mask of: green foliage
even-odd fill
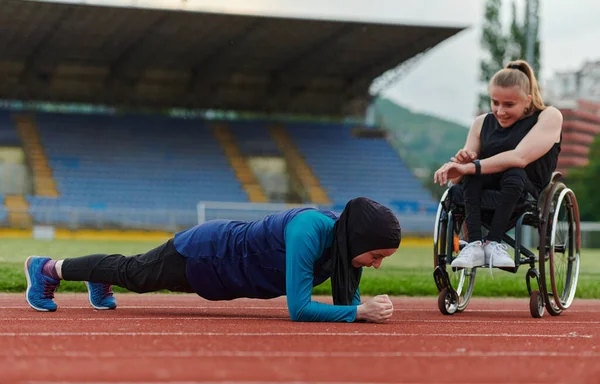
[[[458,149],[463,147],[468,133],[468,127],[428,115],[413,112],[396,104],[388,99],[377,99],[374,104],[377,118],[377,125],[390,133],[392,145],[396,148],[410,169],[420,169],[425,172],[418,174],[423,184],[431,193],[434,200],[439,200],[446,188],[433,183],[433,172],[454,155]]]
[[[589,158],[589,163],[586,167],[574,168],[570,170],[566,181],[568,186],[575,192],[579,206],[581,219],[583,221],[600,221],[600,195],[597,182],[600,174],[600,141],[597,136],[590,147]]]
[[[432,197],[435,201],[439,201],[444,193],[447,189],[446,185],[441,186],[438,184],[434,183],[433,178],[433,173],[430,177],[426,178],[422,181],[424,187],[428,189],[431,193]],[[438,163],[433,165],[430,169],[434,171],[441,167],[442,163]]]
[[[500,18],[502,4],[501,0],[487,0],[485,8],[485,17],[482,31],[481,42],[482,48],[488,52],[488,57],[480,62],[480,79],[486,86],[497,71],[503,68],[508,61],[519,59],[526,59],[527,37],[527,21],[518,21],[516,4],[513,0],[512,7],[512,19],[508,34],[504,34]],[[538,29],[534,31],[536,37],[534,45],[534,62],[531,64],[538,78],[541,67],[540,60],[540,43],[538,35]],[[478,109],[482,113],[489,110],[490,100],[487,91],[479,95]],[[535,15],[533,19],[538,19],[539,15]]]
[[[502,31],[502,25],[500,19],[501,5],[501,0],[486,0],[485,15],[482,31],[481,44],[482,48],[489,53],[489,57],[481,61],[480,66],[480,80],[487,85],[494,74],[504,66],[506,53],[506,47],[508,43],[508,39],[504,35]],[[480,94],[478,106],[480,112],[489,110],[490,100],[487,91]]]
[[[517,14],[516,2],[512,2],[512,20],[510,28],[510,38],[507,45],[507,50],[506,54],[509,60],[513,60],[517,59],[524,58],[526,54],[526,26],[519,24]]]
[[[450,157],[454,155],[458,149],[463,147],[468,133],[468,127],[428,115],[413,112],[396,104],[388,99],[382,98],[376,100],[374,104],[379,126],[391,133],[393,143],[411,168],[418,168],[437,169],[438,165],[448,161]]]
[[[518,19],[516,4],[513,0],[512,7],[512,18],[507,45],[506,57],[507,61],[511,61],[519,59],[526,59],[527,43],[527,32],[528,26],[526,21],[520,23]],[[539,81],[541,65],[540,58],[540,42],[537,29],[536,31],[534,31],[536,38],[534,44],[534,62],[530,64],[534,70]]]

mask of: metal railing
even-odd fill
[[[196,225],[200,222],[217,218],[222,218],[238,220],[256,220],[265,216],[290,207],[293,205],[279,204],[277,209],[267,209],[258,206],[254,211],[245,206],[232,205],[221,203],[220,207],[211,206],[208,211],[204,208],[195,210],[167,209],[97,209],[81,207],[51,206],[43,206],[31,207],[26,211],[13,210],[9,212],[5,206],[0,206],[0,227],[22,229],[34,226],[49,226],[72,230],[87,229],[107,230],[105,229],[160,231],[176,232]],[[433,229],[434,216],[426,214],[410,214],[396,213],[402,227],[403,235],[409,234],[423,236],[430,236]]]

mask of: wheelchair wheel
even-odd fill
[[[545,298],[546,308],[551,315],[556,316],[571,305],[575,294],[579,271],[580,247],[580,226],[578,205],[574,193],[561,182],[553,182],[548,188],[542,212],[542,225],[540,229],[540,290]]]
[[[452,314],[456,312],[462,312],[467,306],[473,293],[476,273],[476,269],[465,269],[455,270],[450,265],[451,261],[455,258],[466,243],[466,225],[464,222],[464,218],[446,211],[440,202],[436,218],[434,229],[434,268],[438,266],[446,271],[448,275],[450,286],[456,293],[456,303],[452,302],[453,303],[448,309],[442,310],[447,307],[441,304],[446,294],[442,294],[445,289],[440,289],[440,295],[438,301],[438,306],[443,314]],[[445,201],[447,194],[447,190],[440,201]],[[457,304],[454,310],[454,304]]]
[[[555,196],[554,210],[551,224],[549,244],[549,257],[550,281],[549,293],[551,292],[557,307],[563,310],[567,309],[572,304],[575,294],[578,280],[580,260],[580,224],[578,204],[574,192],[568,188],[564,187]]]
[[[547,187],[547,191],[545,194],[541,212],[541,216],[542,224],[540,230],[539,261],[539,290],[543,297],[547,311],[550,315],[554,316],[561,315],[562,309],[555,304],[551,287],[551,275],[550,254],[550,240],[555,207],[557,202],[556,197],[564,187],[564,184],[557,182],[553,182]]]
[[[459,298],[457,294],[454,290],[448,288],[444,288],[438,295],[438,307],[441,313],[445,315],[451,315],[457,312],[459,304]]]
[[[530,312],[533,318],[542,318],[544,311],[545,304],[544,299],[540,291],[536,290],[532,292],[530,298]]]

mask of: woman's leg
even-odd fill
[[[465,218],[467,229],[467,240],[471,242],[483,240],[482,229],[481,214],[483,203],[482,199],[484,190],[489,189],[498,189],[500,184],[500,177],[497,173],[492,175],[466,176],[463,182],[463,190],[465,214]]]
[[[25,272],[27,280],[27,289],[26,298],[31,307],[39,311],[55,311],[57,307],[53,301],[55,289],[60,285],[60,279],[87,282],[89,293],[90,302],[96,309],[111,309],[117,306],[112,296],[111,285],[116,285],[138,293],[150,292],[164,289],[181,292],[193,292],[187,280],[185,272],[186,266],[186,258],[177,252],[171,239],[166,243],[146,253],[128,257],[117,254],[113,255],[99,254],[61,260],[51,260],[50,258],[32,256],[25,261]]]
[[[166,290],[180,292],[193,292],[187,280],[185,272],[186,260],[184,256],[178,253],[173,244],[173,238],[166,243],[145,253],[127,257],[119,254],[97,254],[64,260],[60,269],[63,279],[73,281],[88,281],[94,283],[101,283],[119,286],[133,292],[142,293]]]
[[[505,171],[501,176],[500,191],[496,195],[495,208],[490,228],[484,248],[486,256],[486,263],[490,264],[497,267],[515,267],[514,259],[508,254],[506,246],[501,243],[504,234],[507,230],[510,219],[514,212],[516,206],[530,184],[524,168],[512,168]]]
[[[483,246],[481,223],[482,198],[484,189],[497,187],[498,179],[496,175],[481,175],[477,176],[466,176],[463,180],[463,184],[462,188],[465,211],[465,218],[467,230],[467,241],[470,243],[464,247],[456,258],[452,262],[452,267],[461,268],[471,268],[481,266],[485,264],[485,254]]]
[[[503,236],[507,229],[511,217],[515,209],[525,190],[528,180],[525,170],[521,168],[511,168],[502,173],[500,185],[500,193],[496,194],[495,208],[491,224],[490,230],[487,237],[487,241],[501,242]]]

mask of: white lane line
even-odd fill
[[[194,310],[203,309],[208,310],[215,309],[224,310],[222,309],[238,310],[283,310],[287,311],[288,307],[268,307],[246,306],[240,305],[239,307],[229,306],[191,306],[153,305],[136,305],[132,306],[122,305],[118,305],[118,309],[196,309]],[[89,305],[77,306],[65,305],[61,305],[59,303],[59,310],[64,309],[94,309]],[[30,308],[26,303],[23,305],[18,305],[0,306],[0,309],[28,309]]]
[[[357,382],[353,381],[337,382],[332,382],[328,381],[326,382],[312,381],[310,382],[294,381],[223,381],[144,381],[144,383],[151,384],[382,384],[382,382]],[[80,380],[76,382],[66,381],[25,381],[21,384],[81,384]],[[90,382],[86,381],[85,384],[115,384],[115,382]],[[139,384],[139,382],[131,382],[119,381],[118,384]],[[414,384],[410,382],[402,382],[406,384]]]
[[[268,307],[252,306],[250,307],[242,305],[238,307],[226,306],[180,306],[140,305],[131,306],[123,305],[119,305],[117,309],[170,309],[193,310],[230,310],[234,311],[255,310],[265,311],[266,310],[276,310],[287,311],[288,307]],[[466,312],[485,313],[519,313],[528,312],[526,307],[522,307],[525,309],[499,309],[493,308],[467,309]],[[439,313],[438,308],[433,305],[431,309],[423,308],[408,308],[394,309],[394,312],[401,312],[405,313],[418,312],[428,312]],[[600,308],[594,309],[577,309],[569,308],[566,313],[600,313]],[[59,310],[82,309],[88,309],[92,310],[92,306],[79,306],[59,305]],[[18,305],[0,306],[0,309],[31,309],[27,304],[22,305]]]
[[[181,351],[165,352],[155,352],[137,351],[129,353],[125,352],[105,352],[71,351],[49,353],[36,350],[31,353],[2,353],[0,356],[47,358],[63,357],[68,358],[154,358],[176,358],[217,357],[257,357],[262,358],[267,357],[290,358],[345,358],[378,357],[387,358],[398,357],[435,358],[474,357],[560,357],[595,358],[600,357],[600,352],[591,351],[575,352],[540,351],[471,351],[461,350],[449,352],[360,352],[290,351],[201,351],[185,352]]]
[[[290,320],[290,317],[247,317],[237,316],[233,317],[229,316],[204,316],[200,314],[195,317],[182,317],[178,316],[168,317],[117,317],[112,316],[92,318],[62,317],[59,318],[55,317],[46,317],[24,318],[0,318],[0,321],[108,321],[112,322],[119,321],[166,321],[164,320],[173,321],[183,320],[187,321],[196,320],[200,321],[221,320],[258,320],[262,321],[267,320]]]
[[[1,332],[0,337],[50,337],[105,336],[109,337],[114,336],[157,336],[161,337],[166,336],[213,336],[236,337],[283,337],[300,336],[305,337],[314,336],[323,337],[327,336],[340,337],[354,337],[358,336],[379,337],[436,337],[459,338],[493,338],[497,337],[506,338],[592,338],[592,335],[579,334],[575,332],[571,332],[567,334],[518,334],[504,333],[492,334],[488,333],[484,334],[434,333],[410,333],[362,332]]]
[[[119,321],[176,321],[180,320],[185,321],[235,320],[290,320],[290,317],[251,317],[237,316],[233,317],[225,316],[213,316],[199,314],[193,317],[187,316],[157,317],[117,317],[113,316],[101,317],[92,317],[88,318],[82,317],[52,317],[52,315],[39,315],[43,317],[9,318],[0,318],[0,321],[17,321],[21,322],[26,321],[104,321],[108,320],[112,322]],[[517,320],[485,320],[463,319],[457,318],[450,320],[441,320],[430,319],[426,320],[412,319],[388,320],[388,323],[398,324],[405,323],[448,323],[452,324],[463,323],[472,323],[479,324],[483,323],[506,324],[528,324],[537,325],[541,323],[550,325],[551,324],[584,324],[595,325],[600,324],[600,321],[577,321],[551,320],[543,319]]]

